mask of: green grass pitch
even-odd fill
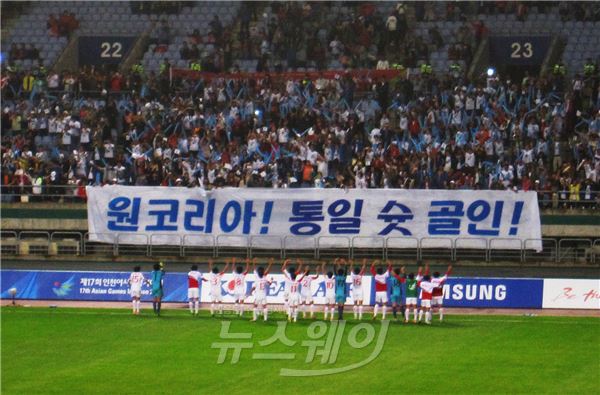
[[[345,336],[358,324],[352,320],[347,321],[336,362],[323,366],[319,355],[310,363],[305,362],[308,348],[300,343],[309,339],[307,332],[311,320],[286,325],[286,337],[297,344],[289,347],[280,342],[265,346],[257,344],[275,334],[281,314],[272,314],[269,322],[249,322],[247,314],[245,319],[229,316],[211,318],[204,310],[198,318],[183,310],[165,310],[159,319],[146,309],[141,316],[132,316],[128,310],[2,307],[1,312],[1,374],[2,394],[82,394],[227,393],[345,394],[414,393],[596,393],[600,387],[600,320],[595,318],[504,316],[466,316],[448,315],[443,325],[436,321],[431,326],[390,323],[382,352],[370,363],[357,369],[337,374],[313,377],[280,377],[280,368],[319,370],[346,366],[364,360],[373,352],[375,342],[361,349],[350,349]],[[252,333],[253,349],[243,349],[238,363],[232,364],[230,350],[224,364],[217,364],[220,349],[211,348],[211,343],[228,341],[219,338],[222,320],[230,322],[230,333]],[[253,359],[253,353],[296,353],[294,360],[273,360]],[[365,338],[367,330],[355,331],[357,342]],[[377,335],[381,329],[380,321],[372,325]],[[228,340],[232,342],[244,342],[248,340]]]

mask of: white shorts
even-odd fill
[[[141,296],[141,289],[130,288],[130,294],[133,299],[133,297],[140,298]]]
[[[188,299],[199,298],[199,288],[188,288]]]
[[[222,302],[222,296],[220,292],[219,293],[215,293],[211,292],[211,301],[214,302]]]
[[[354,301],[363,301],[363,293],[362,289],[353,289],[352,292],[352,297]]]
[[[243,300],[247,297],[246,296],[243,290],[235,290],[234,295],[234,297],[236,301]]]
[[[329,305],[333,305],[336,304],[335,299],[335,294],[331,294],[333,295],[326,295],[325,298],[325,304]]]
[[[388,292],[382,291],[378,292],[376,292],[376,297],[375,299],[376,303],[380,303],[385,304],[388,302],[387,293]]]
[[[423,299],[425,300],[421,300],[421,307],[425,307],[430,308],[431,306],[431,300],[427,299]]]
[[[296,294],[293,294],[289,296],[288,302],[289,306],[293,307],[297,307],[300,301],[300,295]]]
[[[267,300],[266,299],[266,295],[255,295],[254,305],[266,305]]]
[[[301,294],[301,301],[304,303],[313,303],[313,299],[312,294],[308,293],[310,294]]]
[[[435,296],[432,298],[432,302],[431,305],[434,306],[442,306],[443,304],[443,296]]]
[[[406,300],[406,305],[412,305],[416,306],[417,304],[417,298],[415,297],[407,297]]]

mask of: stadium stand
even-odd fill
[[[25,195],[36,201],[64,195],[85,199],[84,186],[100,184],[198,186],[408,188],[514,189],[537,190],[543,206],[597,207],[599,197],[598,174],[600,170],[598,68],[600,25],[597,3],[567,8],[557,2],[528,7],[522,3],[392,3],[303,3],[177,2],[173,9],[148,8],[127,2],[34,2],[25,7],[3,39],[3,45],[24,44],[38,47],[44,69],[30,59],[12,59],[2,64],[2,201],[14,201]],[[519,81],[503,76],[467,76],[467,69],[478,45],[489,34],[544,34],[564,36],[567,42],[562,55],[565,72],[528,76]],[[152,42],[140,58],[141,68],[132,70],[81,67],[78,71],[57,72],[51,67],[74,35],[101,35],[111,33],[137,37],[146,33]],[[69,31],[58,29],[56,38],[47,24],[50,14],[59,15],[72,14],[78,23]],[[200,59],[181,54],[184,41],[190,50],[196,43]],[[206,72],[254,72],[258,70],[271,74],[212,74]],[[359,69],[383,69],[383,74],[359,73]],[[297,29],[308,32],[297,41]]]

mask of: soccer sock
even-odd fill
[[[157,312],[160,316],[161,307],[162,302],[161,304],[161,302],[157,302]]]
[[[197,299],[194,303],[195,307],[194,305],[195,314],[198,314],[199,311],[199,307],[200,303]]]
[[[190,313],[193,313],[193,306],[194,302],[192,301],[190,301],[188,302]]]
[[[266,306],[263,310],[264,320],[267,321],[268,315],[268,309]]]
[[[239,315],[242,316],[243,316],[244,310],[244,305],[245,304],[241,303],[239,305]]]
[[[257,318],[258,312],[258,308],[256,307],[254,307],[253,312],[253,320],[256,320]]]
[[[439,308],[440,321],[444,320],[443,319],[444,313],[444,308],[442,307]]]
[[[132,300],[132,305],[133,311],[135,314],[136,310],[136,300]]]
[[[137,312],[140,312],[141,300],[137,300]]]
[[[432,318],[432,314],[431,310],[430,310],[426,312],[426,323],[430,323]]]
[[[304,319],[306,316],[306,305],[304,304],[302,304],[300,308],[301,308],[302,314]]]
[[[327,320],[328,312],[328,306],[325,306],[324,309],[324,320]]]
[[[312,319],[314,316],[314,304],[312,304],[309,306],[310,316]]]
[[[362,319],[363,313],[363,305],[359,305],[358,307],[359,315],[359,319]]]
[[[393,314],[394,318],[397,318],[397,306],[393,306]]]
[[[418,315],[417,311],[418,311],[416,307],[414,307],[413,310],[413,317],[414,321],[417,321],[417,313]]]
[[[382,319],[385,320],[386,316],[386,312],[387,306],[385,305],[383,305],[382,310]]]
[[[376,317],[378,313],[378,309],[379,305],[377,304],[375,304],[373,312],[373,317]]]
[[[410,309],[406,308],[404,313],[405,321],[408,321],[410,316]]]
[[[298,312],[298,307],[293,307],[291,308],[292,312],[292,317],[295,322],[297,320]]]
[[[418,317],[418,321],[421,321],[423,316],[423,310],[419,310]]]
[[[218,307],[220,314],[223,314],[224,306],[221,302],[220,304],[219,302]]]
[[[358,313],[358,306],[356,305],[354,305],[353,308],[354,319],[357,319]]]
[[[343,306],[338,306],[338,320],[342,320],[343,318]]]

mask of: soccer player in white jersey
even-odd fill
[[[382,319],[385,320],[386,316],[386,312],[388,300],[387,295],[387,279],[389,278],[391,269],[391,265],[388,264],[387,270],[385,270],[381,267],[375,268],[375,266],[378,261],[374,261],[371,266],[370,270],[372,275],[374,276],[375,284],[376,297],[375,304],[373,312],[373,319],[376,319],[378,312],[378,308],[381,307],[382,309]]]
[[[290,276],[290,272],[295,272],[296,276],[300,273],[302,268],[302,264],[300,260],[297,260],[298,266],[297,268],[290,267],[288,271],[288,265],[291,261],[291,259],[286,259],[282,266],[282,272],[285,278],[284,291],[284,308],[289,316],[289,294],[291,285],[291,281],[289,280]]]
[[[364,297],[363,286],[363,277],[365,270],[367,260],[363,259],[362,267],[354,266],[354,262],[351,260],[351,269],[350,278],[352,286],[352,296],[354,304],[353,309],[354,319],[362,319],[363,313],[363,301]]]
[[[311,320],[314,316],[314,302],[312,294],[312,281],[319,279],[319,274],[320,268],[317,269],[317,273],[314,275],[310,275],[310,266],[307,266],[304,272],[301,284],[301,307],[303,318],[306,318],[306,311],[308,306]]]
[[[223,314],[222,293],[222,279],[224,274],[228,269],[229,263],[226,264],[223,271],[219,271],[218,267],[213,265],[212,260],[209,260],[209,270],[208,279],[210,286],[211,303],[210,308],[211,316],[215,315],[215,306],[220,313]]]
[[[421,309],[419,312],[419,320],[420,322],[425,313],[425,324],[431,324],[431,305],[432,295],[435,285],[431,282],[431,278],[429,274],[428,275],[429,269],[427,265],[426,268],[425,275],[419,280],[417,284],[421,291],[420,293],[421,301]]]
[[[325,281],[324,279],[325,287],[325,299],[324,316],[324,320],[328,319],[329,312],[331,313],[330,317],[330,321],[333,321],[335,309],[335,279],[333,271],[328,271],[325,276]],[[325,274],[325,268],[326,262],[323,262],[321,270]]]
[[[199,311],[199,287],[200,281],[206,281],[198,270],[198,266],[194,264],[188,274],[188,301],[190,313],[193,314],[198,315]]]
[[[234,295],[235,302],[234,307],[234,311],[239,314],[240,317],[243,316],[244,308],[244,301],[246,297],[246,285],[245,278],[248,272],[250,261],[249,259],[246,259],[246,264],[245,268],[239,264],[236,268],[235,266],[236,258],[232,258],[231,264],[233,269]]]
[[[289,272],[284,272],[284,275],[289,282],[290,283],[289,298],[288,321],[292,321],[297,322],[298,306],[300,302],[300,285],[302,281],[306,276],[306,273],[298,274],[294,271]]]
[[[268,317],[268,306],[266,297],[267,295],[267,291],[273,280],[267,277],[269,273],[273,263],[272,257],[266,270],[260,265],[257,269],[255,263],[253,266],[253,271],[255,278],[255,284],[252,289],[255,296],[254,302],[253,317],[252,321],[256,321],[261,308],[263,312],[264,321],[267,321]]]
[[[139,315],[140,311],[140,306],[141,292],[142,286],[144,282],[149,283],[144,276],[140,271],[141,270],[140,266],[135,266],[128,280],[128,284],[130,285],[130,293],[132,300],[132,305],[133,311],[131,312],[135,315]]]
[[[432,314],[436,313],[435,312],[435,308],[437,308],[439,313],[440,321],[443,321],[444,314],[443,301],[443,286],[445,282],[450,274],[452,269],[452,265],[449,265],[446,272],[444,276],[440,277],[440,272],[434,272],[431,281],[435,287],[432,293],[432,300],[431,304],[432,310]]]

